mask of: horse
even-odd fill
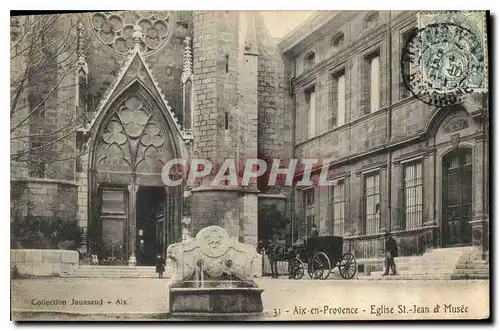
[[[271,269],[271,277],[274,278],[278,278],[278,273],[277,264],[279,256],[279,251],[280,245],[274,243],[267,239],[266,239],[259,241],[259,242],[257,246],[257,250],[261,255],[264,251],[265,254],[268,258],[270,263]]]
[[[259,254],[265,253],[269,260],[271,268],[271,278],[278,278],[278,269],[277,265],[278,261],[288,261],[293,253],[291,250],[293,248],[289,245],[275,243],[268,239],[260,240],[257,246],[257,250]]]

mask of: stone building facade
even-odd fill
[[[115,258],[130,264],[154,264],[157,253],[163,253],[169,244],[185,239],[207,225],[219,225],[245,243],[257,244],[257,214],[259,194],[256,183],[245,187],[230,187],[221,183],[215,186],[202,182],[190,188],[185,184],[169,187],[162,181],[162,169],[167,160],[201,158],[212,160],[215,170],[227,157],[243,160],[265,153],[279,156],[291,151],[284,148],[284,121],[282,60],[276,49],[277,41],[271,37],[258,12],[215,11],[201,12],[176,12],[126,11],[73,14],[63,15],[50,33],[57,36],[68,33],[76,39],[75,48],[81,54],[67,85],[72,87],[59,89],[44,101],[45,115],[34,122],[43,130],[51,132],[72,118],[85,118],[75,130],[53,148],[48,145],[45,149],[67,158],[57,158],[46,162],[41,157],[36,163],[42,170],[34,172],[32,163],[12,161],[12,219],[30,216],[58,217],[70,220],[76,220],[86,235],[81,249],[98,255],[100,259]],[[260,199],[283,201],[284,195],[279,192],[269,192]],[[27,91],[21,99],[27,103],[25,112],[29,112],[31,91]],[[18,151],[25,147],[12,138],[13,151]],[[30,133],[37,131],[32,124],[25,130]],[[11,122],[20,121],[21,115],[15,115]],[[28,147],[34,149],[33,141],[27,141]]]
[[[373,258],[383,253],[383,233],[392,231],[399,243],[403,255],[420,254],[427,248],[477,244],[487,250],[489,231],[488,178],[489,143],[487,93],[473,93],[463,104],[447,107],[433,107],[415,98],[402,81],[401,52],[411,31],[417,29],[417,13],[408,11],[341,11],[337,12],[322,12],[314,15],[282,40],[279,46],[284,58],[286,77],[290,77],[292,86],[285,102],[295,120],[293,147],[295,159],[312,158],[330,161],[329,176],[336,184],[332,187],[313,186],[295,189],[293,202],[300,221],[297,237],[304,237],[313,223],[321,234],[343,235],[345,247],[359,258]]]
[[[425,247],[477,244],[488,248],[489,145],[487,96],[476,92],[463,104],[445,108],[432,107],[415,99],[402,83],[399,57],[407,34],[417,27],[416,12],[361,11],[317,12],[278,42],[272,38],[259,12],[212,11],[174,12],[126,12],[65,14],[54,28],[54,35],[70,32],[77,40],[75,47],[80,54],[73,73],[64,78],[65,84],[43,102],[45,113],[16,134],[51,132],[79,117],[84,119],[73,132],[42,150],[51,162],[39,158],[35,165],[13,160],[11,167],[12,221],[27,216],[57,217],[77,221],[86,236],[81,248],[102,258],[118,258],[129,264],[153,264],[156,254],[164,251],[169,244],[185,239],[207,225],[218,225],[244,243],[258,243],[258,212],[264,205],[279,209],[291,223],[286,227],[288,242],[305,237],[313,223],[321,234],[343,235],[346,248],[362,259],[379,255],[385,230],[393,231],[407,254],[421,253]],[[167,160],[201,158],[210,160],[216,170],[227,159],[257,158],[282,160],[312,158],[330,162],[329,178],[335,181],[334,187],[303,187],[267,186],[258,181],[247,186],[210,185],[215,171],[194,186],[165,186],[161,172]],[[19,110],[11,120],[11,126],[20,122],[36,99],[35,87],[20,96]],[[39,142],[11,139],[11,150],[36,149]],[[65,55],[51,63],[54,74],[37,86],[51,86],[58,77],[57,64]],[[17,66],[23,59],[17,58],[10,65]]]

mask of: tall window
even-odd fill
[[[333,235],[338,236],[344,236],[345,212],[345,185],[343,179],[342,181],[338,181],[336,185],[334,185],[332,190],[333,192]]]
[[[305,233],[307,236],[313,224],[316,225],[316,229],[320,230],[319,229],[317,224],[315,224],[315,190],[316,189],[312,188],[303,191],[303,200],[305,211],[305,215],[306,225]]]
[[[379,232],[380,226],[380,177],[378,173],[374,173],[365,176],[364,181],[364,187],[365,225],[365,234],[375,234]]]
[[[370,112],[374,112],[380,109],[380,78],[379,57],[378,53],[369,57],[369,65],[370,69],[369,78],[369,88]]]
[[[306,98],[306,102],[308,111],[308,127],[309,129],[308,136],[310,138],[316,135],[316,105],[315,88],[313,85],[312,87],[305,91]]]
[[[419,162],[410,164],[404,166],[403,188],[404,192],[404,217],[402,227],[403,230],[408,230],[417,228],[422,225],[422,221],[423,199],[422,200],[423,190],[422,164]]]
[[[403,76],[407,77],[411,74],[410,70],[410,61],[402,61],[402,63],[403,67],[401,69],[403,73],[404,74],[402,75],[399,75],[400,79],[400,99],[403,99],[407,98],[411,96],[411,94],[408,88],[407,88],[403,79]],[[417,29],[411,29],[411,30],[407,32],[402,35],[401,46],[401,52],[410,51],[412,51],[406,47],[408,47],[408,43],[410,40],[416,33]]]
[[[332,108],[333,108],[332,116],[330,122],[330,129],[335,127],[345,125],[345,114],[346,110],[345,95],[345,72],[343,71],[333,76],[333,79]]]

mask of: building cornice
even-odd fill
[[[307,81],[313,77],[315,77],[326,71],[330,71],[340,63],[345,62],[355,54],[362,53],[374,45],[383,41],[385,35],[387,35],[387,23],[382,24],[354,42],[350,42],[346,47],[322,61],[317,63],[314,67],[296,77],[294,84],[299,89],[303,81]]]
[[[318,11],[307,18],[300,24],[295,28],[283,37],[278,44],[278,49],[280,53],[286,53],[306,39],[310,36],[327,22],[339,12],[337,11]]]
[[[350,122],[343,125],[326,131],[320,134],[302,141],[300,141],[295,144],[295,149],[303,146],[321,139],[325,137],[334,132],[343,131],[352,127],[366,120],[368,120],[374,117],[382,116],[387,112],[388,108],[386,107],[380,109],[377,111],[372,113],[366,114]]]

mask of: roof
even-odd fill
[[[284,53],[290,50],[294,47],[302,42],[306,38],[316,31],[320,29],[324,24],[335,16],[340,12],[338,11],[318,11],[311,15],[296,27],[293,29],[282,38],[278,46],[281,52]]]

